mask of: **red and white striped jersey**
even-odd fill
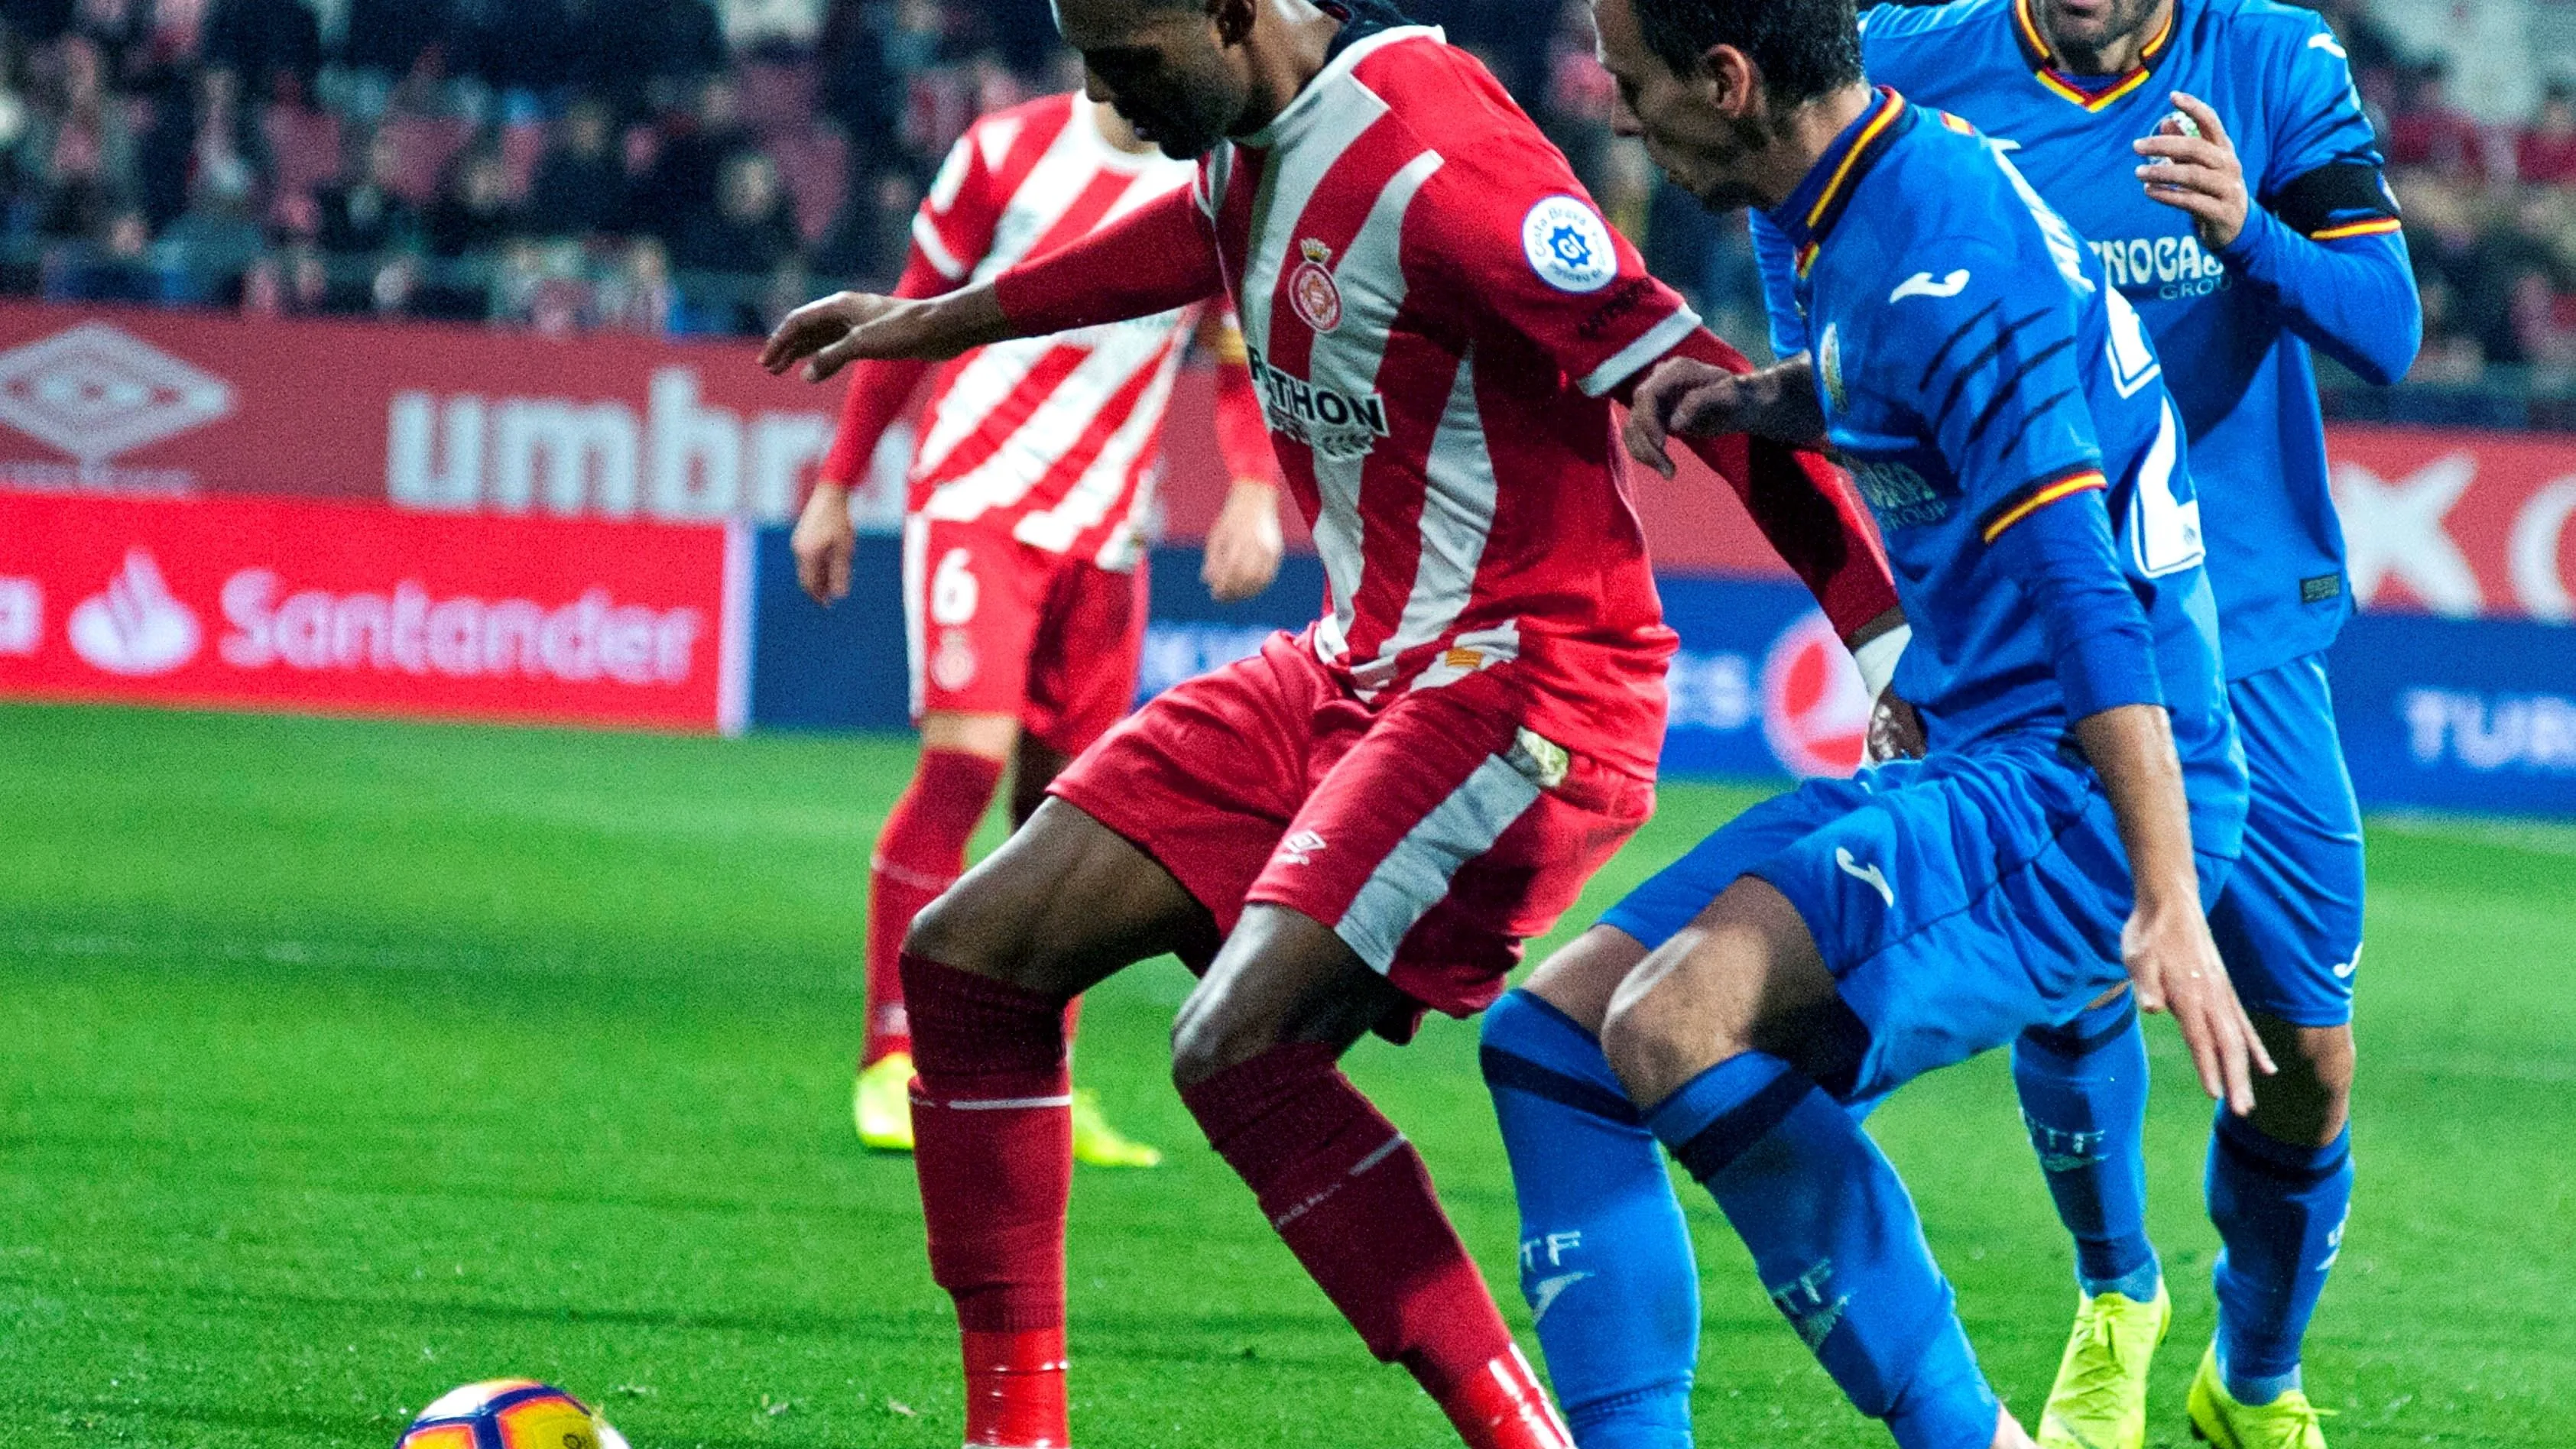
[[[1046,553],[1075,555],[1122,572],[1135,566],[1160,453],[1160,432],[1184,348],[1208,309],[1199,303],[1139,319],[984,346],[943,366],[923,412],[906,510],[932,520],[986,524]],[[1043,97],[982,118],[958,139],[914,220],[912,258],[900,294],[930,295],[981,280],[1026,258],[1045,253],[1190,185],[1194,167],[1154,153],[1123,153],[1103,138],[1085,97],[1071,94]],[[822,476],[845,484],[863,477],[880,433],[902,412],[922,366],[866,363],[853,375],[844,422]],[[1239,381],[1219,391],[1220,429],[1243,435],[1257,426],[1248,393],[1223,350]],[[1259,457],[1237,467],[1240,476],[1268,477],[1272,467]]]
[[[996,301],[1026,331],[1076,326],[1230,292],[1241,315],[1252,379],[1281,467],[1309,522],[1331,586],[1313,646],[1356,698],[1371,706],[1508,662],[1529,696],[1525,724],[1552,741],[1616,767],[1650,774],[1661,744],[1665,664],[1677,642],[1664,623],[1613,429],[1612,401],[1657,361],[1677,353],[1740,372],[1745,360],[1712,336],[1605,223],[1562,157],[1475,59],[1371,0],[1340,0],[1328,8],[1347,17],[1322,69],[1265,128],[1209,152],[1190,192],[1141,207],[1124,223],[995,277]],[[1689,443],[1738,493],[1847,639],[1894,604],[1882,552],[1849,489],[1820,456],[1734,436]]]
[[[1626,494],[1607,395],[1696,332],[1699,320],[1604,222],[1563,158],[1477,61],[1426,27],[1396,25],[1350,41],[1268,127],[1205,158],[1195,193],[1242,316],[1253,379],[1287,477],[1306,508],[1331,585],[1331,609],[1314,630],[1317,652],[1367,701],[1517,658],[1539,689],[1529,724],[1558,743],[1649,772],[1661,743],[1664,665],[1676,642],[1663,623],[1641,529]]]

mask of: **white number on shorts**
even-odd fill
[[[970,569],[971,557],[966,548],[953,548],[943,555],[933,574],[930,591],[929,607],[933,623],[944,626],[964,625],[973,618],[979,601],[980,585]]]

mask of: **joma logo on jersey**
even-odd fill
[[[2159,237],[2091,242],[2112,285],[2126,291],[2152,290],[2157,299],[2169,300],[2210,295],[2228,285],[2224,262],[2203,248],[2195,235],[2186,233]]]
[[[1258,350],[1247,348],[1247,363],[1260,395],[1266,425],[1272,433],[1304,444],[1326,457],[1348,458],[1364,456],[1389,432],[1383,398],[1376,392],[1360,395],[1318,386],[1267,364]]]

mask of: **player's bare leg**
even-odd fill
[[[1715,1108],[1678,1155],[1714,1192],[1753,1252],[1767,1289],[1858,1408],[1892,1423],[1992,1406],[1898,1180],[1845,1110],[1814,1084],[1850,1067],[1836,1056],[1850,1037],[1832,1027],[1840,997],[1812,936],[1786,896],[1757,878],[1744,877],[1724,891],[1690,927],[1648,956],[1613,995],[1602,1041],[1631,1097],[1672,1144],[1667,1114]],[[1830,1264],[1835,1283],[1868,1279],[1870,1296],[1820,1301],[1813,1286]],[[2008,1412],[1994,1411],[1993,1449],[2021,1449],[2032,1442]]]
[[[1520,989],[1538,997],[1598,1038],[1616,991],[1648,954],[1645,945],[1615,927],[1596,925],[1551,955],[1525,979]]]
[[[1073,1150],[1076,1163],[1093,1167],[1148,1168],[1161,1164],[1161,1150],[1125,1136],[1110,1123],[1095,1091],[1077,1086],[1073,1095]],[[1025,825],[1047,798],[1047,787],[1071,761],[1071,756],[1025,731],[1019,735],[1011,773],[1010,808],[1014,828]],[[1069,1045],[1077,1035],[1082,1000],[1078,997],[1067,1006],[1065,1028]]]
[[[930,711],[920,718],[921,748],[911,780],[887,818],[872,850],[866,958],[866,1035],[853,1090],[853,1118],[862,1144],[875,1151],[910,1152],[914,1142],[907,1095],[913,1071],[909,1022],[900,973],[900,947],[914,917],[962,874],[969,840],[988,809],[1021,736],[1019,719],[1012,714]]]
[[[1072,1111],[1064,1007],[1080,992],[1131,963],[1170,951],[1205,961],[1217,944],[1213,920],[1162,867],[1116,833],[1061,800],[1049,800],[1001,847],[916,918],[905,943],[904,978],[913,1018],[918,1078],[912,1103],[933,1275],[955,1300],[966,1360],[968,1445],[1008,1449],[1053,1449],[1068,1442],[1064,1339],[1064,1223],[1070,1188]]]
[[[1441,1405],[1466,1443],[1476,1449],[1570,1449],[1570,1439],[1500,1318],[1480,1275],[1438,1203],[1425,1166],[1406,1138],[1336,1067],[1337,1058],[1374,1025],[1418,1008],[1361,960],[1332,930],[1293,909],[1252,903],[1175,1022],[1173,1067],[1182,1095],[1215,1147],[1250,1185],[1275,1229],[1381,1361],[1402,1363]]]

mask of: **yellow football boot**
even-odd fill
[[[853,1111],[857,1133],[863,1145],[874,1151],[911,1153],[916,1141],[909,1106],[909,1085],[915,1070],[909,1054],[895,1051],[859,1071],[854,1088]]]
[[[1077,1162],[1090,1166],[1112,1168],[1152,1168],[1163,1159],[1159,1149],[1128,1139],[1107,1122],[1095,1090],[1079,1089],[1074,1094],[1072,1108],[1073,1154]]]
[[[2041,1449],[2145,1449],[2148,1376],[2152,1357],[2170,1325],[2172,1306],[2169,1292],[2160,1281],[2153,1301],[2139,1302],[2116,1292],[2084,1297],[2053,1388],[2042,1414],[2037,1442]]]
[[[2267,1405],[2240,1404],[2228,1393],[2220,1373],[2213,1343],[2201,1362],[2188,1394],[2187,1409],[2193,1436],[2220,1449],[2326,1449],[2321,1419],[2332,1412],[2314,1406],[2301,1389],[2291,1389]]]

